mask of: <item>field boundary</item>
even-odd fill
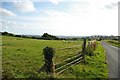
[[[70,67],[76,64],[77,63],[78,63],[83,59],[83,55],[82,54],[78,54],[78,55],[72,57],[65,60],[64,61],[57,64],[55,64],[55,68],[54,71],[56,74],[59,74],[68,69],[68,67]],[[62,66],[56,67],[59,65],[60,65]],[[62,63],[67,62],[64,64]],[[72,58],[73,60],[71,60]],[[76,57],[77,57],[78,58],[76,58]],[[72,61],[69,61],[70,60]],[[64,65],[62,65],[62,64],[63,64]],[[75,58],[75,59],[74,59],[74,58]]]
[[[59,74],[63,72],[68,69],[69,69],[69,67],[73,66],[77,64],[78,64],[83,61],[84,62],[85,62],[85,58],[86,48],[86,39],[84,39],[84,41],[82,45],[82,50],[80,50],[76,53],[79,53],[62,61],[58,63],[54,64],[54,62],[53,58],[56,51],[61,50],[69,49],[74,48],[79,46],[81,45],[77,45],[70,47],[63,48],[55,49],[51,47],[47,47],[43,49],[44,56],[45,60],[45,64],[39,69],[39,72],[41,72],[43,68],[44,68],[44,69],[48,75],[53,75],[53,76],[57,74]]]
[[[55,51],[61,50],[70,49],[80,46],[80,45],[81,44],[69,47],[61,48],[55,49]]]

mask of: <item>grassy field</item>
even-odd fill
[[[64,43],[63,41],[51,40],[41,40],[29,39],[19,38],[7,36],[3,36],[2,39],[2,62],[3,72],[3,76],[12,77],[21,78],[28,77],[34,74],[35,75],[37,76],[36,70],[37,72],[38,70],[44,63],[43,49],[47,46],[54,47],[56,49],[61,48],[68,47],[76,45],[81,44],[81,41],[79,41],[72,43]],[[72,54],[75,50],[76,52],[76,48],[72,50],[71,49],[71,53],[69,50],[64,52],[63,50],[56,52],[56,55],[55,56],[60,59],[59,57],[67,53],[68,54]],[[55,61],[62,61],[57,59],[56,59]],[[79,46],[80,48],[78,49],[81,49],[81,47]],[[67,54],[66,56],[68,56]]]
[[[37,73],[38,70],[44,63],[43,49],[47,46],[49,46],[55,48],[55,49],[64,48],[76,45],[81,45],[77,47],[72,49],[62,50],[56,52],[55,57],[55,63],[56,63],[76,54],[77,54],[77,51],[81,50],[82,41],[79,40],[74,42],[68,43],[68,42],[66,43],[61,40],[41,40],[29,39],[21,38],[6,36],[2,36],[2,66],[3,70],[2,72],[3,77],[18,78],[26,78],[33,77],[40,78],[44,78],[48,77],[45,72],[44,72],[40,74]],[[107,64],[106,63],[105,56],[105,52],[103,48],[100,43],[99,44],[95,52],[94,51],[94,56],[86,56],[86,64],[84,64],[82,63],[77,65],[70,68],[66,71],[60,75],[58,75],[55,77],[62,78],[107,78],[108,74]]]
[[[64,73],[59,76],[64,78],[64,77],[79,78],[89,78],[90,80],[90,78],[98,80],[96,79],[98,78],[102,78],[107,79],[108,75],[108,66],[106,62],[106,55],[104,49],[100,43],[101,42],[98,42],[98,46],[96,50],[94,52],[94,56],[91,56],[91,57],[87,55],[86,54],[85,60],[86,58],[86,63],[84,64],[85,63],[81,63],[77,65],[72,67]]]
[[[105,40],[106,43],[107,41],[107,43],[120,48],[120,42],[116,40]]]

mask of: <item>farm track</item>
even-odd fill
[[[120,49],[120,48],[115,47],[106,43],[107,42],[102,42],[103,47],[105,48],[107,61],[108,63],[109,74],[109,78],[119,78],[120,80],[120,71],[117,70],[120,69],[120,65],[119,67],[120,63],[119,61],[118,63],[118,53]]]

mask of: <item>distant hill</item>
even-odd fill
[[[119,38],[119,36],[115,36],[111,35],[111,36],[100,35],[86,36],[57,36],[46,33],[45,33],[42,35],[19,35],[7,32],[0,32],[1,35],[9,36],[18,37],[27,38],[38,39],[51,40],[76,40],[85,38],[89,40],[95,39],[100,40],[109,39],[114,40],[118,40]]]
[[[27,38],[38,39],[51,40],[60,40],[62,38],[59,38],[56,36],[48,34],[49,33],[45,33],[42,35],[18,35],[11,33],[4,31],[6,32],[0,32],[1,35],[8,36],[18,37]]]
[[[0,34],[1,34],[5,36],[9,36],[16,37],[29,38],[37,39],[41,39],[41,36],[37,35],[38,36],[28,35],[19,35],[7,32],[0,32]]]

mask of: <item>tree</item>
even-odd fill
[[[47,33],[45,33],[42,35],[42,39],[49,40],[58,40],[59,38],[55,36],[51,35]]]

